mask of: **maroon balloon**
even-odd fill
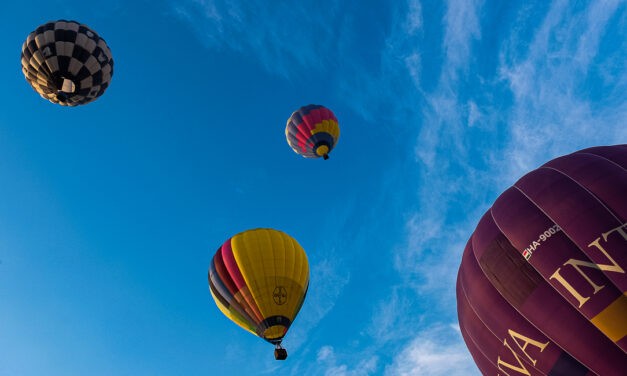
[[[490,210],[482,217],[466,246],[457,278],[457,298],[458,316],[462,335],[479,369],[486,375],[569,375],[627,375],[627,144],[586,149],[553,160],[524,176],[497,198]]]

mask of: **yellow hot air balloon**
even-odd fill
[[[208,278],[211,295],[221,312],[241,327],[275,345],[275,359],[286,360],[287,352],[280,344],[303,304],[309,282],[309,267],[306,253],[297,241],[283,232],[271,229],[253,229],[238,234],[225,241],[215,254],[209,268]]]

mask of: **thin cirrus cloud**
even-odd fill
[[[196,32],[200,40],[209,47],[233,49],[255,57],[269,72],[289,77],[295,66],[299,69],[318,69],[331,63],[330,57],[335,55],[335,34],[338,28],[339,11],[335,1],[323,1],[307,3],[301,2],[292,2],[270,6],[267,2],[258,0],[244,1],[212,0],[179,0],[170,2],[170,6],[175,15],[188,23]]]
[[[334,350],[332,346],[322,346],[317,353],[317,360],[318,364],[324,365],[324,372],[320,374],[327,376],[368,376],[374,374],[376,371],[378,366],[379,358],[375,355],[363,357],[353,369],[346,364],[339,364],[334,354]]]
[[[469,130],[469,126],[485,119],[476,102],[463,97],[464,85],[472,68],[473,44],[481,40],[480,17],[483,2],[452,1],[447,3],[441,17],[444,26],[439,54],[443,58],[435,84],[422,80],[412,80],[424,97],[421,106],[416,106],[413,124],[421,124],[415,146],[415,162],[420,171],[419,178],[415,183],[417,207],[406,223],[406,242],[400,245],[395,257],[395,267],[403,278],[403,285],[412,287],[403,299],[425,300],[431,302],[429,308],[419,305],[408,306],[396,313],[402,317],[419,316],[423,319],[414,326],[413,336],[405,341],[390,365],[385,367],[385,375],[442,375],[469,374],[474,367],[460,335],[449,329],[450,323],[456,321],[455,313],[454,281],[459,258],[472,223],[480,210],[464,205],[462,201],[477,203],[476,190],[485,175],[468,161],[468,156],[477,152],[476,147],[468,143],[465,135]],[[475,133],[490,131],[490,125],[476,127]],[[460,206],[464,207],[465,216],[459,216],[454,209]],[[406,73],[410,76],[415,75],[415,69],[409,66]],[[421,45],[416,45],[412,54],[420,54]]]
[[[327,315],[334,305],[344,288],[350,282],[350,272],[342,269],[342,262],[335,259],[323,259],[313,265],[311,269],[316,271],[311,275],[310,286],[306,302],[307,308],[299,316],[297,325],[290,332],[290,346],[297,350],[305,341],[307,337],[307,333],[313,328]]]
[[[624,62],[627,57],[625,48],[624,33],[613,19],[625,16],[625,3],[617,1],[593,2],[583,9],[572,10],[568,2],[554,1],[530,41],[515,32],[500,53],[500,75],[510,88],[514,102],[510,111],[510,138],[507,144],[504,163],[509,166],[508,180],[512,180],[550,158],[588,146],[623,142],[627,137],[627,89]]]
[[[438,326],[422,332],[407,345],[395,359],[393,363],[385,368],[385,376],[392,376],[428,375],[433,376],[465,376],[471,374],[474,364],[468,355],[465,346],[459,339],[461,335],[459,328],[454,325],[448,326]]]
[[[415,184],[417,192],[416,200],[418,204],[416,210],[406,221],[407,239],[401,259],[410,259],[416,262],[402,262],[397,255],[396,265],[399,271],[406,272],[418,265],[434,265],[423,258],[449,260],[453,259],[443,249],[442,244],[451,244],[451,237],[457,240],[452,243],[459,243],[469,225],[450,227],[453,222],[459,222],[453,215],[453,207],[465,199],[472,196],[484,174],[468,162],[468,155],[479,152],[468,143],[464,135],[468,130],[469,118],[476,123],[479,112],[476,104],[469,106],[467,100],[460,97],[459,93],[464,88],[460,85],[470,68],[471,44],[481,38],[481,33],[478,24],[481,3],[463,2],[449,2],[443,16],[444,32],[441,50],[444,57],[439,77],[435,89],[429,92],[424,89],[425,105],[415,115],[415,123],[422,122],[415,148],[416,162],[420,168],[420,177]],[[425,270],[419,270],[416,276],[425,274]],[[430,254],[428,249],[437,250],[437,254]]]

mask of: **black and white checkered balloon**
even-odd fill
[[[29,34],[22,47],[21,60],[22,70],[27,80],[35,90],[43,97],[54,103],[65,106],[75,106],[88,103],[101,96],[109,85],[113,74],[113,61],[111,52],[104,39],[100,38],[94,31],[82,24],[72,21],[58,20],[60,21],[46,23]]]

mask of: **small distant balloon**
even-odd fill
[[[288,120],[285,131],[287,141],[291,148],[298,154],[306,158],[316,158],[323,157],[325,160],[329,158],[329,154],[333,149],[339,140],[340,132],[338,121],[333,112],[324,106],[314,104],[302,107],[293,113]]]
[[[304,250],[296,240],[283,232],[277,230],[261,228],[245,231],[230,238],[219,247],[210,264],[208,276],[210,292],[220,311],[232,321],[247,331],[275,345],[275,359],[286,360],[287,352],[281,345],[283,339],[303,304],[309,285],[309,267],[307,257]]]
[[[479,222],[465,248],[457,278],[457,308],[461,333],[476,364],[484,375],[588,375],[625,376],[627,367],[627,144],[589,148],[554,159],[524,176],[499,196]]]
[[[26,79],[35,91],[50,102],[64,106],[75,106],[85,104],[93,101],[102,95],[109,86],[113,73],[113,61],[111,52],[104,39],[88,27],[75,21],[60,20],[42,25],[29,34],[22,47],[21,59],[22,71]]]

